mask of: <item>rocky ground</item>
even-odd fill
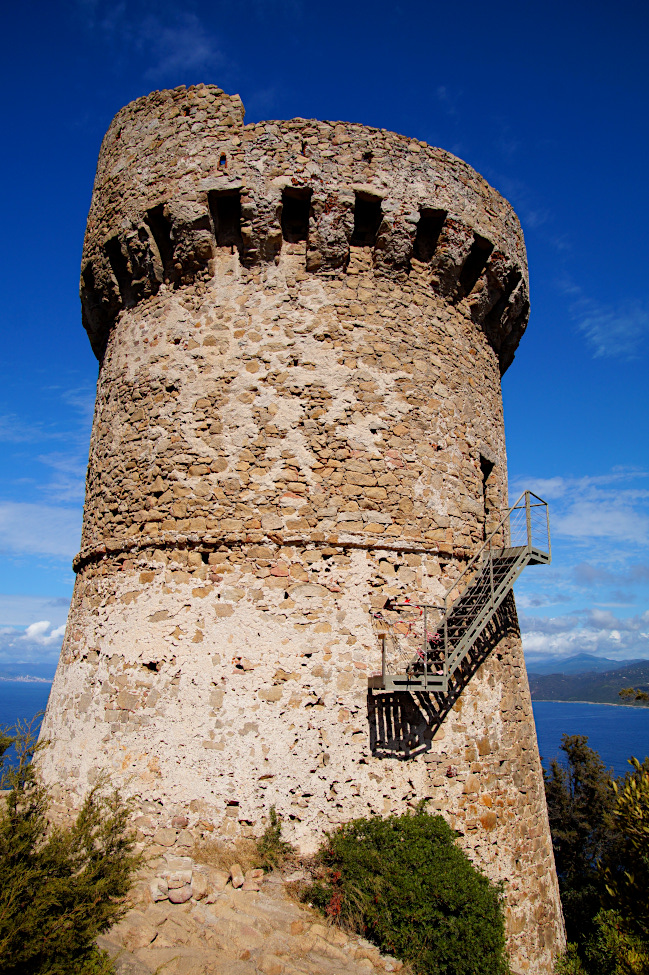
[[[291,898],[289,885],[303,876],[294,870],[265,874],[260,870],[243,871],[235,862],[228,871],[197,862],[191,854],[196,851],[157,844],[150,845],[147,861],[131,894],[129,913],[98,942],[114,957],[117,975],[299,975],[368,975],[402,970],[402,962],[382,955],[370,943],[326,923],[320,915]]]

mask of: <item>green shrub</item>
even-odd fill
[[[336,923],[347,928],[361,932],[382,950],[409,962],[414,972],[424,975],[504,975],[508,972],[500,889],[481,875],[455,843],[455,834],[441,817],[427,814],[421,805],[414,813],[382,819],[377,817],[352,821],[330,834],[317,856],[316,881],[302,894]]]
[[[35,777],[31,760],[38,747],[29,729],[19,727],[15,733],[0,732],[0,766],[2,787],[10,792],[0,804],[0,974],[10,975],[106,975],[113,970],[107,956],[96,948],[94,940],[124,913],[123,900],[140,857],[133,853],[134,838],[128,829],[129,810],[116,791],[106,796],[99,787],[90,792],[74,823],[68,829],[52,826],[47,817],[49,794]],[[6,768],[4,754],[15,743],[18,763]]]
[[[600,865],[600,876],[604,884],[603,900],[606,906],[624,916],[629,931],[641,938],[649,947],[649,906],[647,895],[649,888],[649,758],[642,763],[632,757],[628,762],[632,767],[625,777],[611,784],[613,802],[611,816],[611,828],[616,832],[618,840],[614,856],[604,856]]]
[[[649,949],[645,941],[629,929],[626,917],[615,911],[602,910],[596,917],[596,934],[586,945],[584,950],[585,960],[585,972],[594,975],[647,975],[649,971]]]
[[[570,945],[557,966],[557,975],[649,975],[649,911],[646,892],[649,886],[649,760],[630,759],[631,769],[624,778],[613,780],[596,752],[589,748],[585,736],[563,736],[562,747],[568,759],[566,770],[555,761],[545,779],[547,801],[562,902]]]
[[[577,945],[569,942],[566,947],[565,953],[557,959],[555,970],[555,975],[586,975],[586,971],[583,966]]]
[[[588,747],[588,737],[563,735],[561,747],[567,759],[566,768],[556,760],[551,763],[550,772],[544,772],[545,789],[554,854],[568,939],[581,946],[595,933],[594,920],[601,906],[602,885],[598,873],[598,864],[604,856],[616,857],[616,837],[610,826],[612,803],[611,777],[598,753]]]
[[[281,818],[277,813],[275,806],[271,806],[269,815],[271,821],[264,832],[257,842],[257,852],[259,860],[259,866],[266,870],[271,870],[281,867],[296,852],[291,844],[282,839]]]

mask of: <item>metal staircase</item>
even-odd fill
[[[548,504],[531,492],[525,491],[509,510],[453,585],[447,591],[441,605],[414,603],[407,600],[387,605],[381,612],[373,614],[377,633],[382,642],[382,673],[369,678],[369,688],[385,691],[424,691],[447,694],[450,681],[494,616],[526,565],[551,563],[551,549]]]

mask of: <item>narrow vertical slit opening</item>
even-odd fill
[[[351,240],[351,246],[374,246],[382,218],[381,198],[366,194],[356,193],[354,211],[354,228]]]
[[[146,220],[157,248],[163,268],[165,280],[169,281],[173,279],[173,245],[171,235],[171,224],[164,214],[164,204],[160,204],[146,212]]]
[[[490,479],[496,464],[480,454],[480,467],[482,475],[482,492],[483,514],[483,542],[487,538],[490,532],[496,526],[493,523],[494,508],[492,494],[493,480]]]
[[[217,246],[241,249],[243,245],[241,230],[241,197],[239,189],[232,191],[212,191],[208,193],[208,203],[213,223]]]
[[[422,263],[430,262],[435,252],[447,215],[446,210],[429,208],[421,208],[413,249],[413,256]]]
[[[467,295],[472,291],[481,275],[495,246],[489,240],[474,232],[474,241],[460,273],[459,281],[458,296],[463,297]]]
[[[295,243],[308,240],[309,223],[312,191],[308,189],[285,189],[282,194],[282,214],[281,219],[282,235],[285,241]]]

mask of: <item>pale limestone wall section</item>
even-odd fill
[[[156,93],[121,110],[104,139],[85,244],[82,283],[85,323],[101,362],[89,463],[83,533],[72,610],[42,733],[55,744],[42,755],[42,774],[80,798],[104,768],[131,796],[158,802],[167,817],[186,810],[194,826],[213,825],[230,834],[261,832],[272,804],[284,816],[288,838],[310,849],[330,826],[369,812],[399,812],[425,798],[451,820],[471,856],[505,888],[514,969],[548,973],[564,936],[533,722],[513,602],[475,674],[456,700],[368,695],[367,677],[380,669],[380,645],[370,611],[394,596],[437,602],[479,546],[488,520],[506,503],[506,465],[500,381],[527,321],[527,275],[522,234],[510,206],[463,162],[443,152],[383,130],[302,120],[243,127],[241,102],[213,88]],[[240,249],[218,246],[207,194],[223,186],[242,195]],[[308,242],[281,240],[282,191],[287,185],[312,188]],[[351,243],[358,194],[383,199],[381,224],[374,248]],[[426,206],[444,210],[446,218],[433,254],[415,256],[417,225]],[[462,276],[476,233],[495,248],[473,288],[462,293]],[[493,464],[486,512],[481,457]],[[171,252],[160,237],[161,213]]]
[[[169,818],[188,810],[192,823],[213,822],[224,834],[259,833],[273,804],[284,818],[287,837],[309,850],[325,829],[356,816],[400,812],[425,798],[460,831],[462,844],[492,879],[504,880],[511,946],[516,970],[549,971],[557,943],[557,881],[548,866],[550,854],[533,723],[517,634],[506,637],[463,692],[426,751],[407,762],[373,756],[369,746],[365,667],[377,664],[376,641],[354,599],[368,596],[366,552],[355,551],[343,579],[345,596],[327,591],[302,598],[310,612],[335,621],[329,633],[326,624],[291,624],[298,614],[283,615],[283,590],[268,591],[265,611],[242,598],[227,605],[217,596],[245,590],[250,569],[270,553],[276,567],[315,566],[326,572],[324,561],[308,562],[317,550],[263,552],[257,545],[247,564],[231,556],[219,566],[235,565],[233,585],[210,587],[187,569],[156,566],[142,558],[140,572],[131,567],[86,579],[81,574],[70,623],[70,639],[83,638],[86,650],[78,661],[63,657],[52,695],[60,702],[56,722],[51,714],[45,733],[57,739],[50,776],[72,787],[95,783],[100,769],[141,800],[161,800]]]

